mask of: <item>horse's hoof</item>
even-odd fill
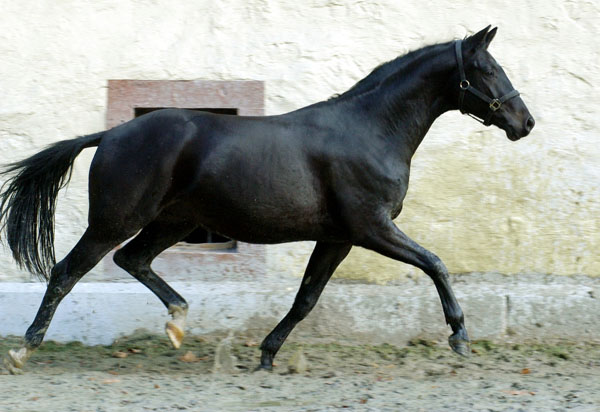
[[[169,313],[172,317],[172,320],[166,323],[165,331],[175,349],[179,349],[181,347],[185,333],[184,330],[187,313],[187,309],[179,307],[169,307]]]
[[[259,366],[255,369],[255,372],[263,370],[264,371],[272,371],[273,369],[273,365],[274,355],[268,351],[267,351],[263,349],[261,356],[260,362]]]
[[[471,353],[470,345],[470,341],[466,333],[462,331],[462,330],[450,336],[448,340],[449,344],[453,351],[462,356],[469,357]]]
[[[6,370],[12,375],[19,375],[23,374],[23,370],[17,367],[7,358],[5,358],[3,362],[3,364]]]
[[[268,372],[272,372],[273,370],[273,366],[269,364],[264,364],[260,363],[254,370],[254,372],[259,372],[263,371]]]
[[[170,340],[172,345],[175,349],[179,349],[182,345],[184,334],[184,330],[174,321],[168,321],[165,328],[166,333]]]
[[[15,375],[19,375],[23,373],[22,368],[29,357],[31,353],[27,348],[22,348],[18,351],[10,350],[4,359],[3,364],[10,374]]]

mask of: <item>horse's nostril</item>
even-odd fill
[[[527,118],[526,127],[526,128],[529,133],[533,128],[535,125],[535,121],[533,117],[531,116],[529,116],[528,120]]]

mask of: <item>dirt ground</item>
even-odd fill
[[[411,342],[405,347],[286,343],[278,355],[274,372],[254,372],[260,353],[253,339],[241,336],[232,337],[223,344],[222,337],[189,337],[180,350],[171,349],[166,338],[141,334],[119,340],[110,346],[85,346],[79,343],[61,344],[46,341],[25,367],[23,375],[13,376],[0,371],[0,407],[1,411],[195,411],[328,411],[337,410],[384,411],[600,411],[600,344],[511,345],[474,342],[472,357],[462,358],[452,353],[445,344],[420,340]],[[19,346],[20,338],[0,339],[0,353]],[[234,360],[232,372],[215,372],[215,359],[221,359],[221,369],[227,369],[227,359]]]

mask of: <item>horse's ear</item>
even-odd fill
[[[488,32],[487,33],[484,39],[484,46],[486,50],[489,46],[489,45],[494,38],[497,32],[498,28],[496,27]]]
[[[487,49],[497,32],[497,27],[491,30],[490,31],[491,25],[485,28],[477,33],[473,35],[468,37],[465,41],[468,49],[473,53],[478,51]]]

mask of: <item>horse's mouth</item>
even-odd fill
[[[513,141],[517,141],[526,136],[529,134],[529,131],[524,129],[519,130],[509,126],[509,127],[504,128],[504,129],[509,140]]]
[[[519,140],[524,136],[520,136],[517,134],[516,133],[507,131],[506,133],[509,140],[513,141],[517,141]]]

